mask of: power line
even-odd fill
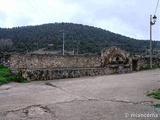
[[[42,12],[45,17],[46,18],[47,18],[51,21],[52,21],[51,17],[41,8],[35,0],[31,1],[34,3],[32,4],[36,4],[35,5],[41,12],[41,14]]]
[[[156,13],[154,14],[155,16],[158,9],[159,4],[159,0],[158,0],[155,12]]]
[[[46,15],[44,11],[42,11],[42,9],[40,9],[40,7],[38,7],[38,6],[34,0],[30,2],[28,0],[25,0],[29,6],[31,6],[32,9],[35,11],[35,15],[37,13],[37,15],[39,14],[42,20],[42,21],[47,21],[47,18],[49,18],[47,14]],[[31,2],[32,2],[32,3]],[[36,7],[37,7],[37,8]],[[38,9],[37,8],[38,8]]]

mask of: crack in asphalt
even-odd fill
[[[129,101],[121,100],[117,100],[116,98],[108,100],[103,99],[99,98],[91,98],[80,95],[77,94],[66,90],[60,87],[56,86],[55,86],[56,88],[61,90],[69,94],[75,95],[79,97],[84,98],[84,100],[79,100],[78,98],[70,101],[58,102],[52,104],[64,104],[71,103],[79,101],[101,101],[112,102],[123,103],[135,105],[140,104],[146,105],[147,104],[152,104],[155,102],[151,101],[143,101],[137,102]],[[28,112],[29,109],[33,107],[37,107],[41,108],[44,112],[49,113],[50,113],[51,116],[57,119],[58,119],[54,111],[54,110],[55,109],[51,110],[47,107],[49,105],[45,105],[41,104],[43,105],[35,105],[27,106],[27,107],[16,110],[13,110],[0,112],[0,116],[4,117],[7,116],[8,113],[12,113],[21,112],[25,114],[25,117],[29,117]]]
[[[22,115],[24,112],[24,116],[21,116],[21,118],[26,118],[26,119],[30,118],[29,114],[29,110],[32,108],[36,107],[37,108],[41,108],[45,113],[49,113],[51,116],[51,117],[56,119],[57,120],[58,120],[58,118],[55,113],[56,113],[56,110],[54,109],[49,109],[47,106],[51,105],[50,104],[48,105],[35,105],[27,106],[27,107],[16,110],[12,110],[3,112],[0,112],[0,116],[3,117],[7,116],[7,114],[11,113],[15,113],[16,115],[16,112],[20,112]],[[56,104],[64,104],[71,103],[79,101],[101,101],[112,102],[116,102],[129,104],[134,105],[146,103],[151,103],[152,105],[153,101],[146,101],[134,102],[128,101],[118,100],[112,99],[114,100],[109,100],[95,99],[91,99],[87,98],[89,99],[81,100],[75,99],[71,101],[67,101],[61,102],[53,103],[53,105]],[[31,117],[34,118],[34,116]]]
[[[153,101],[146,101],[134,102],[130,101],[118,100],[116,100],[114,99],[109,101],[114,102],[118,102],[130,104],[135,104],[133,105],[140,104],[153,104]]]
[[[95,99],[91,98],[90,98],[76,94],[68,91],[57,86],[55,87],[67,93],[81,97],[87,99],[87,100],[76,100],[76,99],[71,101],[65,102],[60,102],[56,104],[63,103],[69,103],[77,101],[88,101],[88,100],[91,101],[104,101],[117,102],[125,103],[130,104],[153,104],[153,101],[146,101],[134,102],[130,101],[118,100],[114,99],[110,100],[106,100],[98,98],[99,99],[93,98]]]
[[[72,95],[77,95],[75,96],[81,97],[85,99],[89,100],[92,99],[81,95],[76,94],[72,92],[70,92],[60,87],[56,86],[55,87],[63,91]],[[95,100],[99,100],[101,99],[97,99]]]
[[[118,100],[112,99],[114,100],[109,100],[95,99],[80,100],[74,99],[76,100],[68,101],[53,103],[54,104],[59,104],[70,103],[80,101],[84,102],[82,101],[99,101],[114,102],[118,102],[130,104],[138,104],[149,103],[153,104],[153,101],[146,101],[134,102],[128,101]],[[1,112],[0,113],[1,114],[12,112],[16,112],[22,110],[26,111],[27,110],[33,107],[39,107],[46,110],[50,113],[52,113],[52,112],[47,106],[49,105],[45,105],[45,107],[42,103],[42,105],[35,105],[27,106],[27,107],[15,110],[13,110]]]
[[[1,88],[0,91],[10,90],[12,87],[7,87],[9,88]]]
[[[86,101],[103,101],[99,99],[93,99],[81,100],[73,99],[75,100],[70,101],[58,102],[53,104],[64,104],[71,103],[79,101],[83,101],[81,102]]]

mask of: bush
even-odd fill
[[[0,85],[10,82],[5,78],[3,77],[0,77]]]
[[[159,89],[156,91],[148,94],[147,96],[151,96],[157,99],[160,99],[160,89]]]
[[[157,68],[156,66],[152,66],[152,68],[149,67],[151,66],[146,66],[148,67],[143,67],[139,69],[142,70],[153,70]]]
[[[9,68],[2,65],[0,65],[0,85],[8,83],[12,81],[21,82],[19,83],[23,83],[30,82],[28,80],[23,78],[21,74],[15,75],[12,74]]]
[[[22,77],[22,73],[18,73],[16,76],[16,82],[23,83],[27,83],[30,82],[26,79]]]
[[[160,108],[160,104],[156,104],[153,106]]]

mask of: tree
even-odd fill
[[[0,39],[0,51],[10,51],[11,47],[12,49],[13,43],[11,39]]]

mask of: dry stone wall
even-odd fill
[[[105,75],[119,73],[125,73],[132,72],[132,70],[136,71],[146,67],[149,66],[149,58],[143,57],[134,57],[130,58],[129,56],[125,57],[120,55],[121,51],[120,54],[117,50],[119,49],[113,49],[110,55],[109,59],[104,57],[106,59],[103,59],[103,56],[91,56],[77,55],[79,56],[73,55],[69,55],[61,56],[63,55],[43,54],[24,54],[20,53],[4,54],[0,54],[0,60],[1,64],[5,65],[10,67],[13,73],[18,73],[22,74],[23,77],[28,79],[29,80],[49,80],[67,78],[71,78],[88,76]],[[160,67],[160,58],[153,58],[153,65]],[[104,60],[109,60],[105,66],[103,66],[103,61],[105,64]],[[123,58],[129,58],[125,60],[124,61],[126,62],[123,62]]]
[[[44,69],[46,68],[40,69],[19,69],[19,73],[21,73],[23,77],[31,81],[48,80],[60,79],[69,78],[73,78],[89,76],[106,75],[110,74],[121,73],[126,73],[131,72],[131,70],[129,66],[124,67],[126,68],[120,69],[118,68],[120,67],[116,67],[100,68],[56,68],[48,69],[50,68]]]
[[[150,57],[142,57],[138,56],[140,57],[133,57],[132,59],[133,61],[137,61],[137,65],[136,70],[138,71],[142,69],[149,68],[150,66]],[[156,57],[153,57],[152,60],[152,65],[155,67],[160,68],[160,58]],[[134,62],[131,63],[134,64]]]
[[[10,62],[11,54],[7,53],[0,53],[0,64],[5,65],[3,66],[8,66],[9,67],[10,66]]]
[[[78,67],[78,68],[81,67],[99,67],[100,65],[100,57],[98,56],[76,56],[72,55],[68,56],[57,55],[47,54],[39,55],[41,54],[12,54],[11,57],[11,63],[10,65],[11,69],[24,68],[57,68]]]
[[[132,70],[130,66],[119,65],[109,66],[106,68],[100,68],[101,64],[101,57],[99,56],[84,56],[80,55],[78,56],[70,55],[64,56],[60,55],[42,54],[12,54],[10,60],[11,62],[10,67],[12,70],[17,69],[18,69],[18,73],[19,73],[25,78],[32,81],[37,80],[49,80],[67,78],[74,78],[79,77],[90,76],[105,75],[119,73],[124,73],[131,72],[131,70]]]

